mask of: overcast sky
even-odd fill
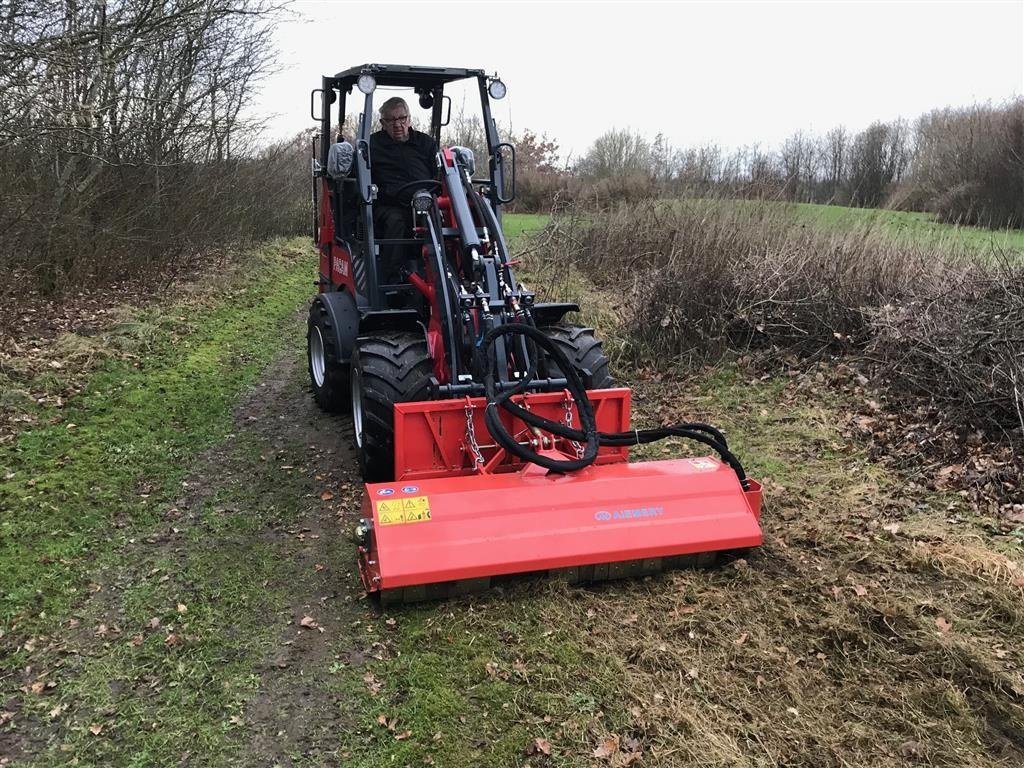
[[[821,133],[840,124],[857,131],[874,121],[917,116],[933,108],[1002,100],[1024,93],[1024,0],[997,2],[593,2],[343,2],[339,0],[305,0],[293,5],[303,19],[277,25],[281,64],[252,108],[270,116],[264,139],[284,137],[309,126],[309,92],[322,76],[368,62],[479,68],[501,75],[509,94],[494,110],[501,123],[545,133],[559,142],[563,156],[583,154],[594,139],[610,127],[632,128],[650,137],[662,131],[677,148],[710,142],[731,148],[754,143],[773,147],[798,129]]]

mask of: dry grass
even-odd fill
[[[938,253],[930,245],[891,241],[881,230],[827,231],[806,223],[781,206],[753,202],[702,200],[665,201],[649,200],[608,210],[585,212],[574,208],[555,218],[536,246],[557,293],[561,274],[577,267],[618,302],[615,310],[622,320],[623,349],[635,363],[685,362],[692,366],[751,350],[779,352],[815,359],[852,354],[873,363],[894,392],[907,392],[953,411],[960,421],[1014,434],[1024,434],[1024,266],[1010,254],[994,254],[987,260],[955,246]]]
[[[1024,655],[1017,640],[1024,628],[1019,565],[946,523],[941,499],[908,494],[877,466],[861,464],[855,453],[832,456],[828,447],[842,441],[802,403],[805,393],[783,391],[769,413],[779,426],[761,431],[731,425],[730,434],[752,443],[743,454],[760,462],[782,459],[787,469],[770,472],[765,546],[748,558],[711,570],[681,571],[645,581],[590,590],[582,599],[578,590],[554,591],[545,619],[555,628],[582,627],[593,658],[620,660],[621,689],[630,720],[615,735],[638,740],[646,750],[645,766],[799,766],[1019,765],[1024,758]],[[681,381],[670,384],[640,383],[635,387],[653,412],[669,401],[697,416],[718,405],[714,397],[679,397]],[[924,515],[932,524],[929,534],[920,539],[910,514]],[[580,732],[580,739],[598,740],[603,728],[599,719]],[[783,427],[786,407],[801,423]],[[735,413],[726,419],[742,425],[744,416]],[[754,388],[751,400],[767,404]]]

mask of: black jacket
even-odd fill
[[[408,141],[404,142],[395,141],[383,130],[373,133],[370,138],[371,179],[378,188],[378,201],[385,205],[406,205],[411,199],[413,188],[406,189],[399,200],[395,195],[395,191],[410,181],[436,178],[437,170],[436,160],[437,146],[429,135],[410,128]]]

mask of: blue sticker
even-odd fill
[[[611,519],[612,517],[611,513],[607,511],[600,511],[594,514],[595,519],[599,521],[606,521]]]
[[[419,489],[419,487],[414,485],[410,485],[404,486],[401,489],[403,493],[416,493]]]
[[[382,488],[377,491],[377,495],[384,496],[389,496],[394,494],[394,489],[388,488]]]

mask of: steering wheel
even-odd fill
[[[418,186],[424,188],[432,188],[436,191],[440,191],[444,188],[440,181],[433,179],[424,179],[420,180],[415,180],[404,184],[399,187],[392,193],[392,197],[396,198],[400,198],[403,192],[410,188]]]

